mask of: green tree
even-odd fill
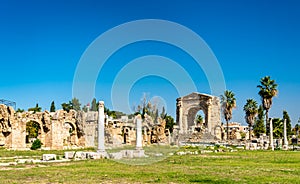
[[[52,101],[50,108],[50,112],[55,112],[56,110],[54,101]]]
[[[79,99],[75,98],[73,98],[71,102],[72,106],[74,110],[79,111],[81,110],[81,105],[79,101]]]
[[[173,126],[175,125],[174,118],[168,115],[165,116],[166,125],[166,129],[169,129],[170,133],[174,132],[173,131]]]
[[[229,130],[228,123],[232,118],[232,111],[236,106],[236,102],[235,95],[232,91],[226,90],[224,93],[224,95],[221,95],[221,106],[224,117],[226,121],[227,129],[226,127],[227,135],[227,140],[229,137]]]
[[[286,119],[286,124],[287,132],[287,136],[292,135],[292,129],[291,120],[289,116],[287,111],[285,109],[283,112],[283,120]]]
[[[272,106],[273,98],[274,97],[278,94],[277,83],[276,85],[275,80],[271,80],[270,76],[266,76],[262,78],[261,78],[260,82],[261,84],[257,86],[260,89],[258,94],[260,95],[262,102],[263,107],[266,112],[265,114],[266,118],[266,127],[267,135],[269,132],[269,119],[268,114],[271,107]]]
[[[154,120],[156,124],[158,121],[158,119],[159,113],[157,108],[154,114]]]
[[[104,107],[104,113],[109,116],[113,118],[114,119],[118,118],[117,117],[116,112],[114,111],[110,111],[109,108]]]
[[[274,138],[282,138],[283,136],[283,128],[284,130],[283,120],[279,118],[273,118],[272,120],[273,128],[273,132]]]
[[[257,102],[255,100],[251,99],[247,99],[247,101],[245,105],[244,106],[243,111],[244,109],[246,116],[245,114],[245,119],[249,126],[249,140],[251,140],[251,129],[254,124],[256,115],[257,115],[258,111]]]
[[[72,109],[77,110],[75,111],[80,111],[81,109],[80,105],[81,107],[81,105],[79,101],[79,99],[75,98],[72,99],[72,100],[67,103],[62,103],[61,105],[63,109],[64,110],[68,112]]]
[[[68,102],[70,103],[62,103],[61,105],[63,110],[68,112],[72,109],[73,109],[72,103]]]
[[[145,118],[145,114],[149,115],[150,116],[155,120],[154,118],[155,114],[156,108],[155,106],[152,106],[151,102],[148,100],[146,94],[144,94],[140,104],[139,104],[135,110],[135,115],[140,114],[141,114],[141,115],[143,119]]]
[[[297,136],[295,137],[299,138],[299,135],[300,125],[298,124],[297,123],[293,129],[293,133]],[[299,120],[298,121],[299,123]]]
[[[16,111],[16,112],[20,112],[20,113],[24,112],[24,109],[22,109],[18,108]]]
[[[26,134],[27,142],[29,142],[28,140],[32,138],[37,138],[38,136],[38,132],[40,128],[39,124],[38,123],[33,121],[30,121],[26,123]]]
[[[38,102],[35,107],[29,108],[28,111],[33,111],[35,114],[37,112],[41,112],[41,109],[43,108],[39,107]]]
[[[85,113],[86,112],[88,111],[88,106],[84,105],[82,109]]]
[[[38,139],[37,139],[32,143],[31,150],[36,150],[40,148],[41,148],[42,144],[42,142]]]
[[[163,119],[165,119],[166,115],[167,115],[165,109],[164,105],[162,108],[162,113],[161,111],[160,117]]]
[[[257,118],[256,116],[255,123],[253,129],[254,133],[256,137],[259,137],[260,134],[266,133],[265,127],[264,124],[264,111],[262,105],[260,105],[258,109]]]
[[[196,117],[196,124],[202,124],[203,122],[203,118],[199,113]]]
[[[91,111],[98,111],[98,105],[96,99],[97,98],[93,98],[91,105]]]

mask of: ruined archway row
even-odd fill
[[[13,108],[0,103],[0,146],[5,147],[11,149],[26,149],[26,123],[31,121],[36,122],[39,126],[41,130],[38,137],[41,141],[44,148],[53,149],[62,149],[65,147],[70,147],[74,146],[79,147],[89,147],[94,146],[94,134],[89,134],[87,135],[83,132],[87,132],[91,131],[95,133],[97,118],[96,112],[90,112],[89,115],[82,112],[78,112],[71,110],[68,112],[61,110],[54,112],[50,112],[46,111],[42,112],[15,112]],[[70,133],[70,129],[66,125],[72,126],[72,130]]]

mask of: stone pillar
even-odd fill
[[[147,127],[144,127],[144,133],[143,137],[144,135],[143,141],[144,145],[148,143],[148,138],[147,131]]]
[[[284,140],[283,149],[286,150],[288,149],[288,145],[287,134],[286,123],[286,119],[284,119]]]
[[[182,100],[183,99],[179,98],[176,100],[177,102],[176,106],[177,104],[176,115],[176,120],[179,127],[180,133],[184,133],[183,122],[183,111],[182,104]]]
[[[135,119],[136,123],[136,150],[140,150],[144,149],[142,147],[142,120],[141,115],[137,115]]]
[[[142,120],[141,115],[137,115],[135,118],[136,128],[136,149],[132,151],[133,155],[133,157],[145,157],[144,151],[142,145]]]
[[[107,154],[105,150],[105,140],[104,123],[105,118],[104,111],[104,103],[103,101],[99,101],[98,114],[98,147],[97,152],[103,157],[107,157]]]
[[[50,129],[51,137],[51,146],[50,148],[54,150],[59,150],[63,149],[64,145],[63,144],[62,134],[63,126],[64,121],[58,120],[56,119],[51,121],[51,131]]]
[[[272,119],[270,118],[269,122],[270,120],[269,124],[270,122],[270,129],[269,127],[270,131],[270,148],[273,152],[274,148],[273,139],[273,128]]]
[[[206,117],[207,121],[205,122],[207,125],[207,129],[210,134],[212,134],[212,123],[211,119],[212,121],[211,112],[211,107],[212,106],[208,105],[207,110],[205,115],[207,118]]]
[[[26,122],[20,121],[13,121],[15,122],[11,122],[12,129],[11,134],[11,142],[10,149],[15,150],[26,150]]]

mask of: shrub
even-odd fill
[[[37,139],[32,143],[31,150],[35,150],[41,148],[42,144],[40,140],[38,139]]]

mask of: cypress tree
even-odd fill
[[[54,101],[52,101],[50,108],[50,112],[55,112],[56,110]]]

